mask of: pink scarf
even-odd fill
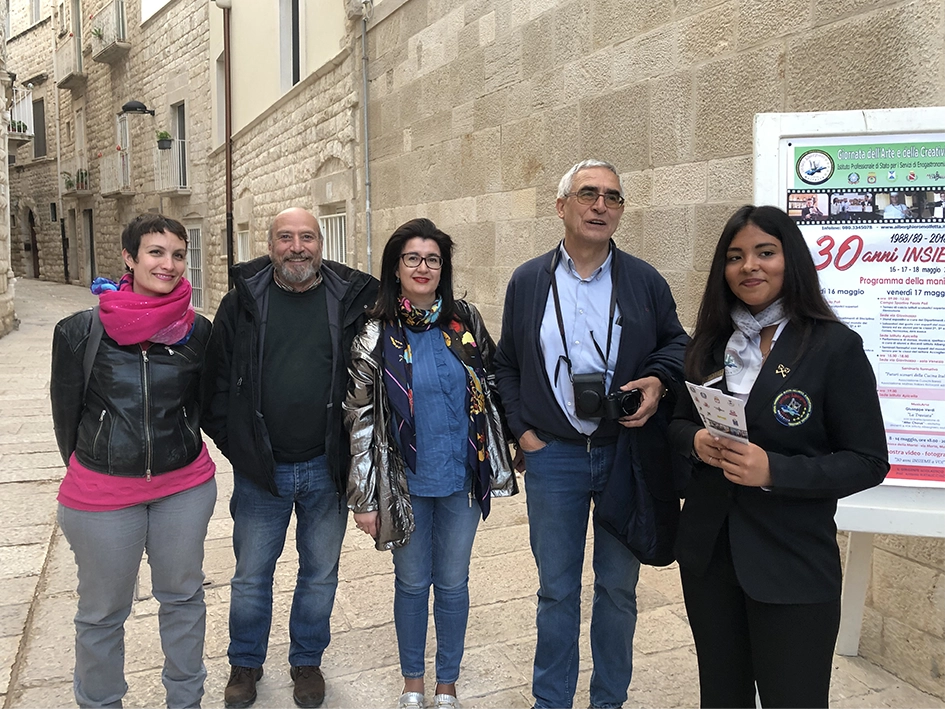
[[[100,289],[100,315],[104,328],[108,335],[120,345],[130,345],[145,342],[153,342],[163,344],[181,344],[189,338],[195,319],[195,313],[190,303],[192,288],[186,278],[182,278],[170,294],[163,296],[145,296],[133,292],[133,274],[125,274],[120,280],[117,290]]]

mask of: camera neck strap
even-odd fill
[[[559,356],[555,370],[554,385],[557,386],[558,377],[562,360],[566,366],[569,378],[573,382],[573,372],[564,325],[557,283],[557,267],[559,263],[563,242],[560,243],[553,256],[551,267],[551,285],[558,328],[561,339],[564,354]],[[612,343],[614,317],[616,310],[616,281],[617,263],[613,241],[611,240],[609,247],[609,254],[612,258],[610,271],[611,281],[611,288],[606,345],[606,350],[602,351],[594,335],[593,330],[590,331],[591,339],[603,362],[603,370],[606,375]]]

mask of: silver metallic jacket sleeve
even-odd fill
[[[372,320],[367,322],[361,332],[355,339],[352,346],[348,389],[343,408],[345,424],[350,433],[350,447],[351,457],[348,481],[348,507],[356,513],[377,511],[377,474],[372,457],[372,443],[375,421],[375,389],[378,376],[378,364],[373,361],[372,354],[380,335],[380,321]]]

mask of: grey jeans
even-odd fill
[[[213,479],[194,488],[147,503],[114,511],[100,512],[79,511],[59,505],[58,522],[73,551],[78,569],[78,609],[75,618],[76,633],[75,700],[80,707],[119,707],[128,687],[124,678],[124,622],[130,614],[139,566],[145,549],[151,569],[153,595],[159,602],[159,628],[165,659],[162,675],[168,708],[199,707],[206,673],[203,658],[206,616],[203,586],[204,541],[216,498],[216,483]]]

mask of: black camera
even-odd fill
[[[581,419],[601,418],[614,420],[633,415],[638,409],[642,401],[642,394],[637,388],[629,391],[618,391],[608,395],[605,391],[605,382],[604,375],[599,372],[589,374],[577,374],[573,376],[573,385],[575,400],[575,415]]]

